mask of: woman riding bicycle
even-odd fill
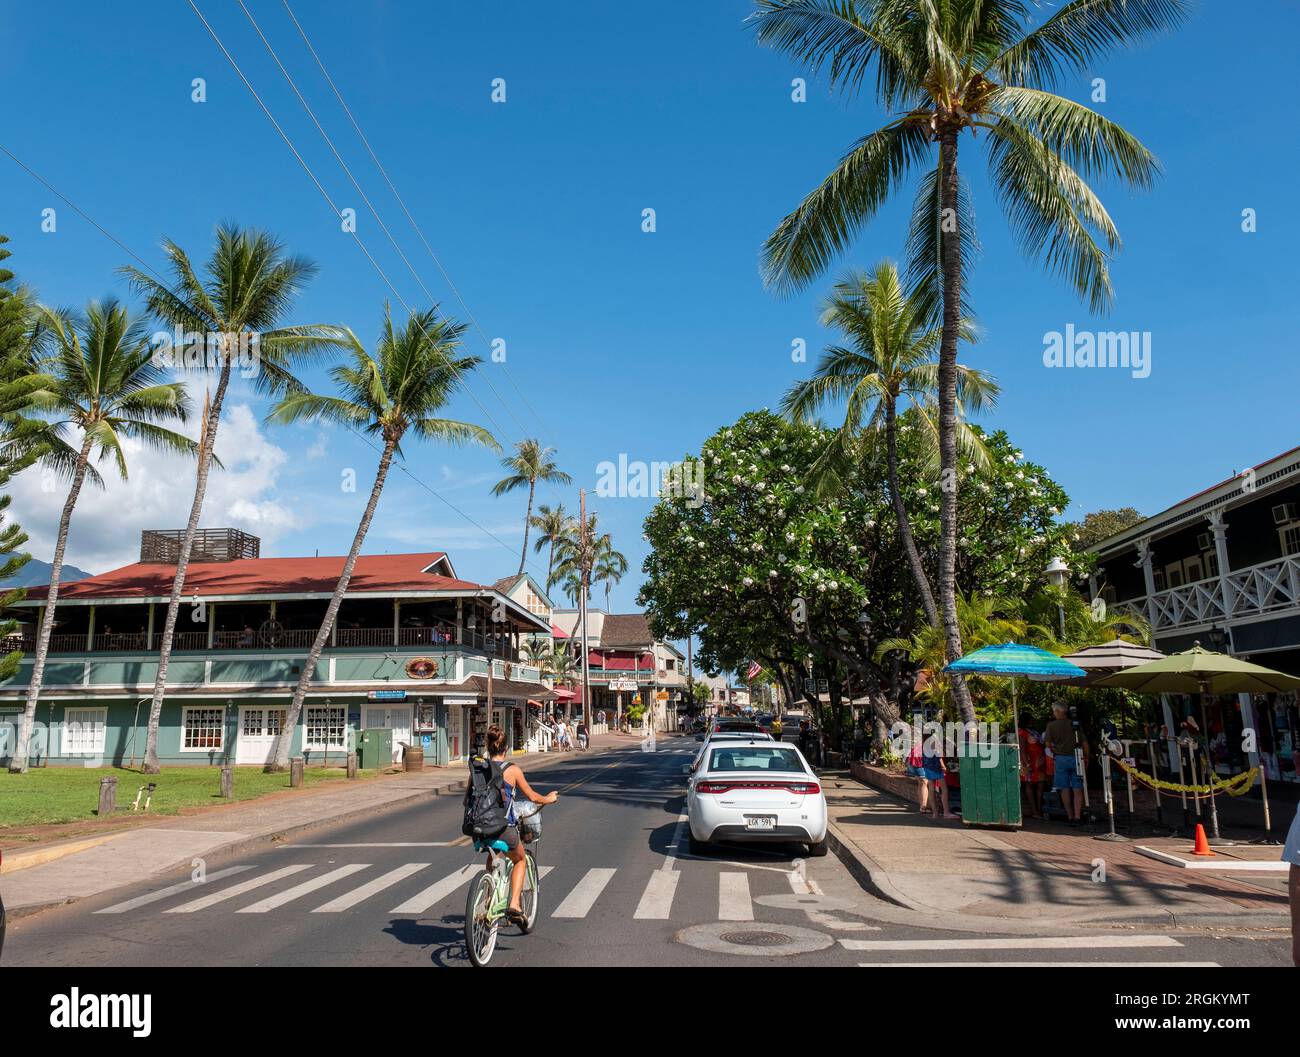
[[[492,764],[501,766],[502,794],[509,824],[497,838],[508,845],[507,855],[512,863],[510,897],[506,914],[511,923],[520,923],[524,918],[520,905],[520,898],[526,870],[526,856],[517,826],[514,803],[519,798],[541,805],[554,803],[558,798],[557,791],[542,796],[530,787],[518,763],[506,763],[506,734],[500,726],[493,724],[487,729],[487,751]],[[491,862],[489,854],[488,865],[490,870]]]

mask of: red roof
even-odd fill
[[[553,623],[551,625],[551,633],[553,638],[560,639],[565,639],[570,638],[570,635]]]
[[[326,594],[333,592],[346,559],[342,556],[262,558],[192,564],[187,568],[184,596]],[[404,591],[468,591],[482,589],[480,584],[422,571],[445,557],[445,551],[409,554],[358,556],[347,593],[388,593]],[[161,563],[136,563],[103,574],[60,585],[60,599],[127,598],[164,597],[169,596],[176,567]],[[28,588],[27,597],[38,600],[46,597],[48,586]]]
[[[589,664],[599,666],[606,670],[654,672],[654,657],[648,653],[635,656],[625,652],[621,655],[592,649],[589,653]]]

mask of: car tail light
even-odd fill
[[[734,790],[747,791],[783,791],[803,795],[812,795],[820,792],[820,787],[816,782],[780,781],[708,780],[697,783],[696,789],[697,793],[710,794],[720,794]]]

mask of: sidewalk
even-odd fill
[[[825,771],[822,776],[830,815],[832,848],[866,887],[912,914],[921,913],[933,919],[932,927],[1034,931],[1062,926],[1149,925],[1216,927],[1286,928],[1289,924],[1285,877],[1228,875],[1208,870],[1189,873],[1137,854],[1133,846],[1144,841],[1111,843],[1092,839],[1092,835],[1031,819],[1022,830],[977,829],[958,822],[929,820],[914,805],[859,782],[846,771]],[[1106,879],[1093,880],[1103,866]]]
[[[0,881],[7,913],[16,918],[192,865],[192,859],[230,854],[299,835],[322,825],[332,825],[414,803],[430,796],[459,794],[465,788],[466,764],[391,775],[356,783],[335,783],[310,789],[291,790],[245,802],[207,808],[182,816],[159,817],[157,822],[118,831],[89,840],[83,838],[39,849],[39,864],[22,867],[22,854],[7,855]],[[564,760],[636,746],[641,739],[631,734],[611,733],[593,736],[588,752],[525,754],[530,771]],[[61,851],[66,853],[51,861],[42,861]]]

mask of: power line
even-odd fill
[[[336,216],[343,221],[343,214],[271,112],[217,34],[193,0],[188,0],[190,5],[236,73],[291,151]],[[410,315],[414,315],[413,310],[388,277],[355,231],[351,229],[349,233],[393,294]],[[509,436],[507,432],[470,389],[466,388],[466,392],[502,435]],[[428,337],[427,330],[421,325],[422,332]]]
[[[448,286],[484,342],[490,347],[490,342],[467,303],[428,241],[423,231],[404,201],[336,85],[289,4],[287,0],[282,0],[283,5],[346,115],[397,202]],[[506,364],[502,363],[503,371],[511,385],[542,428],[546,428],[541,417],[516,383]]]
[[[178,301],[189,309],[199,318],[206,318],[206,314],[188,301],[185,297],[173,290],[164,277],[159,273],[143,258],[87,213],[75,202],[1,143],[0,150],[24,171],[62,201],[78,215],[116,246],[135,261]],[[496,542],[513,555],[515,548],[501,539],[421,479],[417,477],[402,463],[397,463],[397,468],[438,499],[471,525]],[[352,433],[376,453],[380,451],[367,437],[351,426],[346,426]],[[529,562],[540,573],[540,566],[535,562]],[[217,321],[207,320],[215,329]]]
[[[350,182],[374,217],[383,232],[429,301],[435,303],[436,299],[413,266],[344,160],[267,37],[243,0],[238,0],[240,6],[292,90],[324,140]],[[502,398],[485,374],[483,379],[497,399],[512,417],[522,434],[526,435],[527,431],[510,404]]]

